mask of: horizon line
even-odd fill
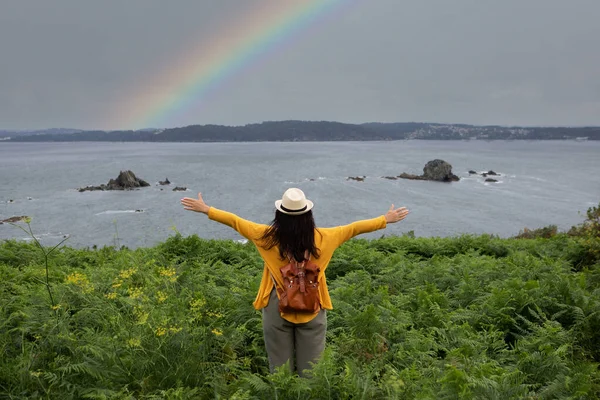
[[[30,129],[24,128],[0,128],[0,132],[33,132],[49,130],[70,130],[82,132],[91,131],[116,132],[121,131],[131,131],[135,132],[144,131],[155,131],[185,128],[195,126],[216,126],[233,128],[251,125],[259,125],[267,123],[288,122],[328,123],[338,123],[346,125],[355,125],[357,126],[371,124],[419,124],[442,125],[461,125],[477,127],[527,128],[600,128],[600,124],[596,125],[546,125],[542,124],[536,125],[495,124],[480,124],[460,122],[435,122],[413,121],[400,121],[390,122],[372,121],[355,123],[332,120],[314,120],[292,119],[283,119],[281,120],[264,120],[260,122],[251,122],[240,124],[197,123],[185,125],[168,127],[169,128],[158,128],[150,127],[138,129],[125,129],[77,128],[55,127]]]

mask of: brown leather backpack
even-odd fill
[[[283,288],[276,287],[279,294],[279,311],[285,313],[315,313],[319,311],[320,307],[320,298],[318,289],[319,285],[318,280],[320,269],[316,264],[308,260],[299,263],[291,258],[289,263],[280,268],[284,283]]]

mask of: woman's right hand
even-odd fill
[[[409,214],[409,210],[405,207],[401,207],[397,209],[394,209],[394,205],[392,204],[390,208],[386,214],[385,215],[385,219],[387,224],[394,223],[403,220]]]
[[[190,198],[186,197],[181,200],[181,204],[183,205],[185,210],[191,210],[189,211],[199,212],[207,214],[210,208],[204,201],[202,197],[201,193],[198,193],[198,199]]]

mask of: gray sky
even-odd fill
[[[277,49],[259,56],[222,82],[190,108],[171,113],[160,123],[167,127],[211,123],[236,125],[267,120],[295,119],[352,122],[398,122],[409,121],[515,125],[600,125],[600,0],[352,0],[287,38]],[[145,127],[127,114],[155,82],[159,82],[190,49],[207,48],[234,29],[245,15],[253,15],[261,4],[273,4],[281,0],[108,0],[97,1],[65,0],[5,0],[0,3],[0,129],[26,129],[60,127],[91,129],[124,129]],[[175,89],[163,85],[154,89],[166,92]]]

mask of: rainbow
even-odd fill
[[[163,128],[176,117],[196,106],[231,77],[250,66],[256,61],[278,47],[284,45],[292,36],[329,13],[344,2],[344,0],[277,0],[259,3],[264,7],[257,7],[254,13],[244,15],[241,21],[226,23],[226,31],[216,33],[213,37],[218,38],[209,43],[203,42],[195,49],[184,49],[185,55],[171,63],[173,67],[159,75],[159,79],[146,84],[133,97],[118,113],[122,117],[117,119],[120,126],[137,129],[149,127]]]

